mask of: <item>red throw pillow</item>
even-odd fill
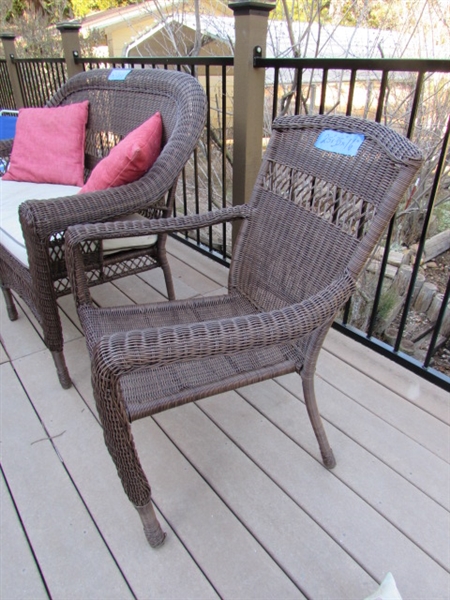
[[[162,140],[162,122],[161,115],[158,111],[153,116],[127,135],[120,143],[111,150],[108,156],[101,160],[93,170],[88,180],[79,193],[90,192],[120,186],[135,181],[144,175],[156,160],[160,153]]]
[[[88,101],[57,107],[33,108],[25,108],[19,110],[14,141],[8,169],[3,178],[4,180],[82,186],[84,181],[84,162],[86,127],[88,116]]]

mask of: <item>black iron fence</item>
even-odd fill
[[[446,241],[450,235],[450,169],[448,155],[450,128],[450,61],[430,60],[295,59],[263,59],[255,47],[254,68],[265,70],[265,122],[262,149],[274,117],[281,113],[330,113],[354,115],[384,123],[409,137],[423,149],[426,159],[423,169],[409,192],[362,279],[360,289],[336,321],[335,327],[450,391],[450,358],[449,261],[441,260],[450,254]],[[184,70],[198,78],[206,91],[209,107],[204,137],[182,174],[177,195],[176,214],[193,214],[232,204],[234,62],[232,57],[120,58],[95,59],[76,56],[74,62],[85,70],[105,67],[122,68],[158,68]],[[47,99],[67,78],[63,60],[14,60],[20,74],[20,82],[25,106],[43,105]],[[231,231],[225,225],[181,239],[221,263],[228,264],[231,253]],[[7,72],[0,61],[0,100],[2,104],[9,98]]]
[[[13,94],[11,83],[9,78],[6,60],[0,58],[0,110],[12,110],[16,109],[16,106]]]
[[[365,274],[363,287],[336,322],[334,326],[434,381],[437,369],[449,390],[450,360],[450,310],[449,305],[450,283],[450,168],[448,154],[450,127],[450,61],[437,60],[347,59],[264,59],[259,56],[259,49],[255,48],[254,67],[266,69],[268,130],[272,121],[279,113],[331,113],[353,115],[381,122],[407,136],[423,149],[426,161],[417,179],[391,223],[385,239]]]
[[[25,107],[39,107],[44,105],[47,101],[67,80],[67,72],[65,60],[61,58],[54,58],[52,59],[13,59],[13,62],[16,67],[23,103]]]

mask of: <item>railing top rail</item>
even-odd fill
[[[388,59],[344,58],[270,58],[254,57],[254,66],[258,68],[273,68],[277,67],[286,68],[316,68],[362,70],[367,70],[431,72],[441,72],[446,73],[450,72],[450,60],[444,59]],[[210,65],[223,66],[232,66],[234,62],[234,56],[208,57],[179,56],[137,57],[81,57],[77,56],[74,61],[78,64],[99,64],[110,63],[126,65],[151,65],[155,64],[174,65],[178,64],[204,66]],[[24,63],[65,63],[65,58],[20,58],[14,57],[12,60]]]
[[[139,65],[151,65],[156,64],[171,65],[184,64],[182,65],[203,66],[211,65],[218,66],[232,66],[234,63],[234,56],[224,56],[198,57],[192,56],[188,57],[184,56],[174,57],[160,56],[162,57],[116,57],[94,58],[87,58],[75,57],[76,64],[99,64],[110,63],[128,65],[138,64]]]
[[[430,71],[447,73],[450,72],[450,60],[442,59],[385,59],[339,58],[262,58],[256,55],[254,58],[254,67],[261,68],[273,68],[277,67],[300,68],[318,68],[333,69],[366,70],[399,71],[409,72],[412,71],[425,73]]]
[[[49,64],[47,63],[64,64],[66,62],[64,58],[23,58],[11,57],[12,62],[16,62],[24,64],[24,63],[33,64]]]

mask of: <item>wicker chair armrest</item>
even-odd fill
[[[7,139],[9,140],[1,140],[0,143],[0,158],[7,159],[9,159],[11,154],[13,144],[13,140],[11,139]]]
[[[77,305],[92,304],[82,255],[81,246],[83,242],[91,240],[133,237],[155,234],[182,232],[193,230],[239,219],[247,218],[251,212],[250,207],[246,204],[235,207],[226,208],[197,215],[156,219],[145,221],[118,221],[105,223],[87,224],[79,224],[68,228],[65,237],[66,264]]]
[[[93,371],[111,381],[127,373],[149,366],[160,366],[178,361],[205,359],[213,356],[229,354],[256,348],[294,342],[332,320],[338,310],[354,291],[356,282],[348,273],[334,281],[318,293],[302,302],[268,312],[197,323],[123,332],[103,337],[95,348],[93,355]]]
[[[53,234],[66,230],[69,226],[82,223],[106,221],[122,215],[132,214],[141,210],[157,206],[168,190],[166,185],[162,190],[159,185],[154,185],[150,177],[144,176],[140,180],[121,186],[93,192],[73,195],[45,200],[28,200],[22,203],[19,208],[19,214],[25,238],[31,239],[35,236],[36,240],[43,240]]]
[[[166,233],[180,232],[207,227],[225,222],[248,217],[252,210],[247,205],[221,209],[201,214],[160,219],[131,221],[117,221],[102,223],[86,223],[69,227],[66,234],[66,242],[68,248],[85,241],[101,239],[108,239]]]

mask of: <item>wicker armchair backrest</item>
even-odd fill
[[[388,129],[377,124],[352,117],[320,116],[281,117],[274,122],[272,136],[264,156],[250,203],[255,209],[251,219],[243,224],[230,275],[230,288],[236,287],[260,309],[270,310],[303,300],[348,271],[353,277],[357,277],[392,216],[398,203],[399,191],[402,195],[422,159],[417,147]],[[325,130],[364,134],[364,140],[355,157],[319,149],[315,145],[319,134]]]
[[[55,95],[48,103],[49,106],[58,106],[89,100],[90,104],[85,147],[85,180],[95,166],[120,140],[158,111],[162,114],[163,126],[163,147],[167,143],[176,127],[182,125],[179,135],[189,135],[189,121],[193,114],[192,103],[203,101],[201,86],[191,77],[181,73],[156,69],[133,70],[125,81],[109,80],[110,72],[102,69],[82,73],[70,79]],[[198,97],[191,92],[194,85],[199,87]],[[181,145],[183,140],[178,139],[177,143]]]

